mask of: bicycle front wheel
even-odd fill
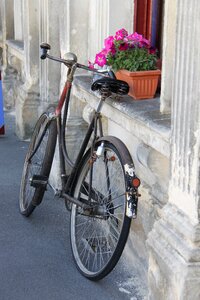
[[[21,182],[19,201],[20,211],[23,215],[28,216],[32,213],[36,206],[40,204],[43,198],[52,163],[55,149],[57,133],[56,120],[49,120],[47,114],[43,114],[38,120],[36,124],[25,160]]]
[[[99,143],[95,146],[94,157],[91,163],[91,155],[89,149],[82,161],[79,176],[74,191],[74,197],[78,199],[86,204],[89,203],[94,205],[92,210],[84,210],[74,204],[72,205],[71,216],[71,246],[76,265],[81,273],[86,277],[92,280],[98,280],[104,277],[114,268],[120,257],[124,248],[128,236],[131,220],[126,215],[126,180],[124,168],[125,163],[132,164],[132,160],[128,151],[122,142],[116,139],[120,147],[116,148],[114,144],[108,141],[103,141],[104,145],[103,152],[100,156],[95,156]],[[89,182],[92,183],[90,188]]]

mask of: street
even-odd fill
[[[71,253],[69,237],[69,213],[66,209],[62,200],[54,200],[52,193],[47,192],[45,198],[42,203],[33,213],[29,218],[24,217],[19,213],[18,200],[20,181],[23,163],[28,144],[27,142],[20,141],[15,134],[15,123],[14,116],[10,113],[5,113],[5,124],[6,136],[0,136],[0,233],[0,300],[34,300],[38,299],[47,300],[88,299],[133,300],[144,299],[143,291],[139,287],[136,280],[127,273],[122,258],[111,274],[99,282],[92,282],[83,277],[77,270]]]

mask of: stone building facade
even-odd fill
[[[123,100],[109,99],[103,107],[104,125],[105,131],[109,134],[117,136],[125,142],[133,157],[138,175],[142,182],[141,192],[142,196],[139,203],[138,218],[132,222],[132,228],[125,254],[129,265],[136,269],[143,283],[147,287],[149,300],[181,300],[200,299],[200,190],[199,186],[200,164],[200,91],[199,87],[200,69],[199,39],[200,31],[200,2],[196,0],[164,0],[163,4],[162,23],[162,74],[160,95],[154,99],[143,101],[134,101],[127,97]],[[0,0],[0,52],[5,104],[8,109],[14,108],[16,112],[16,132],[20,138],[25,139],[29,137],[35,122],[40,113],[56,103],[66,72],[65,68],[53,62],[41,62],[39,58],[39,44],[45,40],[52,45],[52,54],[59,55],[69,51],[76,53],[80,62],[84,63],[102,48],[104,38],[123,26],[130,32],[134,29],[135,0],[107,0],[37,0],[33,1],[17,0]],[[90,79],[87,74],[78,74],[73,89],[73,101],[68,122],[72,132],[67,137],[72,152],[74,152],[74,141],[80,141],[91,112],[97,103],[97,98],[89,91]],[[56,184],[60,183],[52,171],[52,181]],[[54,160],[53,171],[58,166]]]

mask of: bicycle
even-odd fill
[[[57,195],[65,200],[66,207],[71,211],[70,222],[70,239],[73,256],[78,270],[86,277],[92,280],[100,280],[113,270],[119,259],[126,243],[132,218],[136,218],[137,213],[138,189],[140,181],[135,174],[133,162],[128,150],[121,140],[112,136],[103,136],[102,124],[100,111],[104,101],[113,93],[124,95],[128,93],[129,88],[127,83],[116,79],[114,73],[109,70],[99,71],[78,63],[76,55],[68,52],[63,59],[47,54],[51,47],[46,43],[41,43],[41,59],[50,59],[65,64],[68,68],[67,78],[57,106],[54,113],[43,113],[36,124],[25,160],[21,182],[19,204],[21,214],[28,217],[41,202],[47,187],[50,172],[55,150],[56,144],[58,138],[59,155],[62,187],[60,191],[57,191]],[[67,150],[65,139],[65,131],[72,84],[75,72],[77,68],[93,72],[102,76],[91,84],[92,91],[98,91],[101,95],[98,106],[89,125],[75,162],[70,159]],[[66,164],[72,168],[70,174],[66,175]]]

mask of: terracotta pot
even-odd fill
[[[162,71],[158,70],[142,71],[132,72],[125,70],[120,70],[116,72],[116,78],[125,81],[129,84],[129,95],[135,99],[149,99],[154,97],[155,95],[158,84],[158,81],[160,77]]]

